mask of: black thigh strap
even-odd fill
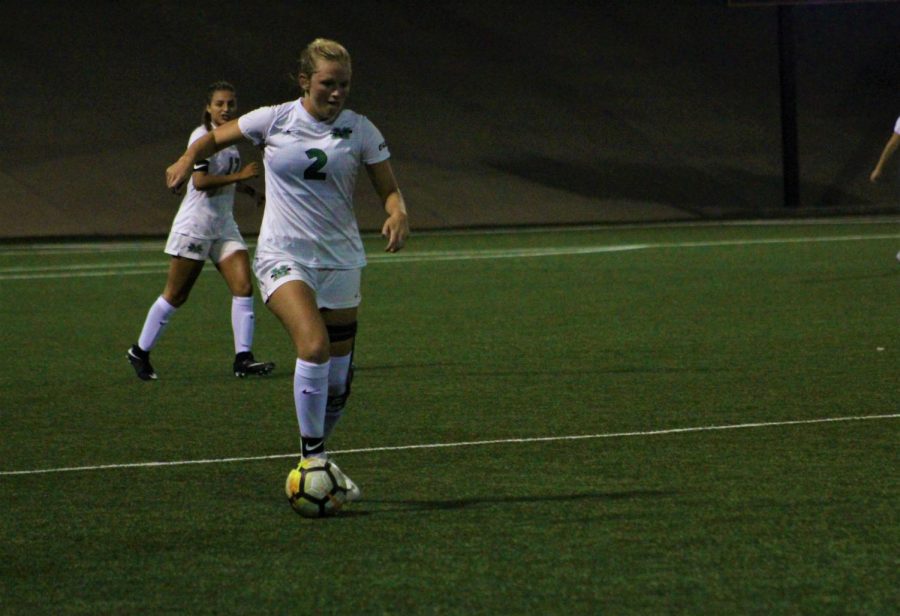
[[[348,324],[332,325],[327,325],[327,328],[330,342],[339,342],[348,340],[355,337],[357,330],[357,322],[353,322]]]

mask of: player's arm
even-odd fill
[[[382,228],[382,235],[389,240],[385,252],[395,252],[402,249],[409,234],[409,228],[408,217],[405,203],[388,159],[374,164],[366,165],[366,169],[375,190],[382,202],[388,217]]]
[[[190,175],[196,161],[208,158],[220,150],[239,142],[243,137],[236,118],[224,124],[192,143],[181,157],[166,169],[166,183],[169,188],[177,191]]]
[[[191,177],[194,186],[197,190],[206,191],[213,191],[224,186],[234,183],[238,183],[237,190],[251,196],[256,196],[256,191],[251,186],[240,184],[240,181],[258,177],[259,173],[259,167],[257,162],[252,162],[247,165],[235,173],[224,175],[213,175],[209,174],[205,171],[194,171]]]
[[[876,165],[870,175],[870,181],[877,182],[883,175],[884,168],[900,145],[900,134],[894,132],[886,144]]]

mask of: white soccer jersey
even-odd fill
[[[352,201],[355,184],[361,164],[374,164],[388,159],[390,154],[381,133],[366,117],[344,109],[332,123],[319,122],[304,109],[299,99],[284,104],[257,109],[239,117],[239,127],[245,137],[265,148],[263,157],[266,176],[266,205],[257,245],[257,253],[288,253],[298,262],[309,267],[333,269],[350,269],[364,266],[366,262]]]
[[[895,123],[894,130],[895,133],[900,134],[900,118],[899,116]]]
[[[233,210],[235,187],[233,183],[210,192],[200,191],[195,188],[192,181],[187,181],[187,191],[172,225],[172,231],[197,238],[206,239],[216,239],[222,236],[223,232],[234,225]],[[194,166],[194,171],[205,171],[211,175],[229,175],[239,170],[241,165],[240,155],[236,146],[230,146],[216,153],[207,160],[198,161]],[[201,125],[191,133],[188,146],[208,133],[207,129]]]

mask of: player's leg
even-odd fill
[[[353,352],[357,327],[357,307],[342,309],[326,309],[322,312],[329,338],[331,360],[329,373],[328,396],[325,420],[325,438],[329,436],[342,415],[351,391],[351,387],[353,376]]]
[[[235,352],[233,367],[234,374],[239,377],[250,375],[267,375],[274,369],[274,363],[256,361],[252,352],[255,324],[249,257],[245,246],[236,242],[230,242],[236,249],[228,251],[227,246],[222,250],[222,256],[218,259],[213,255],[216,267],[223,277],[232,295],[231,314]]]
[[[357,315],[361,297],[361,268],[345,270],[326,270],[322,272],[318,290],[318,301],[329,336],[329,350],[331,358],[329,376],[329,392],[326,416],[325,431],[326,438],[329,436],[342,415],[348,399],[353,375],[353,352],[357,326]]]
[[[326,441],[342,416],[350,394],[353,375],[353,353],[357,323],[357,307],[344,309],[326,310],[322,311],[329,337],[331,359],[328,380],[328,395],[325,414],[324,433]],[[348,502],[361,499],[361,491],[349,476],[343,473]]]
[[[294,378],[294,397],[301,437],[302,457],[328,457],[325,451],[325,413],[327,401],[330,367],[330,344],[328,331],[320,309],[322,279],[327,276],[323,271],[306,268],[279,255],[261,255],[258,251],[254,263],[254,271],[267,305],[287,330],[295,346],[297,357]],[[360,498],[360,490],[345,473],[341,473],[349,501]],[[355,296],[358,300],[358,272]]]
[[[154,380],[158,377],[150,362],[150,352],[156,344],[176,310],[186,302],[192,288],[203,268],[205,262],[179,256],[171,256],[166,284],[163,292],[150,307],[137,342],[128,350],[127,357],[139,378],[143,380]]]
[[[295,347],[297,357],[294,375],[294,401],[300,430],[302,454],[305,457],[325,455],[324,427],[325,411],[328,391],[329,349],[327,329],[318,309],[315,292],[307,282],[294,278],[281,283],[269,293],[264,292],[268,297],[267,305],[288,332]]]
[[[360,300],[360,289],[361,269],[333,270],[322,272],[318,290],[318,301],[328,334],[329,342],[330,365],[328,379],[328,397],[326,407],[324,436],[327,439],[342,416],[350,393],[350,388],[353,376],[353,352],[357,327],[357,317]],[[347,501],[354,501],[361,498],[361,490],[346,473],[342,473],[347,493]]]

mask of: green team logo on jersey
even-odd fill
[[[349,139],[352,133],[352,129],[347,127],[337,127],[333,128],[331,133],[333,137],[340,139]]]
[[[271,279],[274,281],[286,275],[291,271],[291,266],[283,265],[273,269],[270,275]]]
[[[187,250],[188,252],[200,254],[203,250],[203,246],[202,244],[194,243],[189,243]]]

